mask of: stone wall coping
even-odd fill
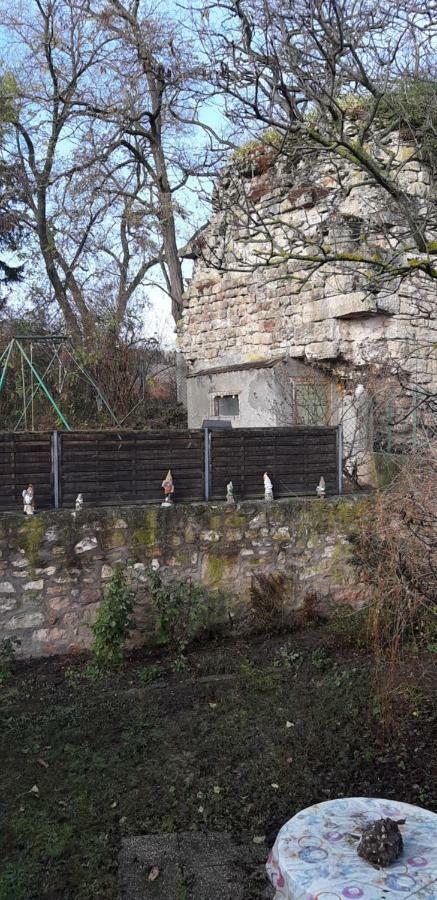
[[[163,515],[172,515],[180,510],[200,512],[215,509],[225,512],[246,511],[255,506],[260,510],[274,508],[279,505],[283,506],[308,503],[313,504],[329,503],[334,504],[340,502],[361,500],[372,496],[373,491],[367,490],[329,496],[322,499],[302,494],[277,498],[271,504],[260,498],[247,499],[236,502],[235,506],[228,506],[225,501],[212,501],[182,502],[176,503],[169,509],[163,509],[161,503],[103,506],[88,506],[73,518],[72,513],[75,511],[71,508],[37,510],[33,519],[72,520],[78,524],[86,524],[88,517],[99,515],[107,517],[117,515],[121,518],[133,512],[147,511],[151,509],[162,510]],[[20,511],[9,510],[0,512],[0,521],[21,521],[23,524],[30,520]]]

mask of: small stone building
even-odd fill
[[[414,270],[415,254],[398,205],[350,160],[308,148],[291,147],[285,154],[265,142],[240,151],[214,187],[212,219],[187,249],[187,255],[196,260],[179,329],[179,345],[187,366],[188,427],[199,428],[204,419],[230,419],[235,427],[259,427],[310,424],[343,424],[346,464],[366,480],[372,477],[372,449],[376,440],[387,449],[401,448],[417,434],[417,390],[429,393],[437,389],[436,341],[436,281]],[[425,220],[432,221],[436,197],[429,168],[417,159],[413,147],[396,131],[375,148]],[[390,254],[392,262],[387,277],[378,263]]]

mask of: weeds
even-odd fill
[[[322,647],[319,647],[314,650],[311,655],[311,662],[314,667],[319,671],[326,671],[330,666],[332,661],[326,649]]]
[[[266,692],[272,690],[274,683],[272,676],[258,669],[252,661],[247,659],[241,663],[240,672],[249,689],[257,691]]]
[[[274,660],[273,664],[275,668],[297,669],[302,662],[302,653],[298,651],[293,651],[286,647],[281,647],[278,652]]]
[[[367,606],[360,609],[355,609],[349,606],[346,607],[342,606],[336,608],[328,621],[328,629],[335,638],[336,645],[344,648],[359,649],[359,650],[369,648],[371,637],[371,609]]]
[[[123,647],[135,623],[132,615],[134,596],[127,582],[126,572],[122,566],[117,565],[109,581],[104,597],[100,606],[95,624],[91,626],[94,636],[94,640],[91,646],[91,650],[98,671],[121,667],[123,660]],[[88,677],[95,677],[91,672],[93,666],[89,666]]]
[[[149,684],[159,679],[162,675],[162,670],[160,666],[151,664],[151,665],[146,666],[138,671],[138,679],[144,684]]]
[[[167,583],[163,582],[158,572],[151,570],[148,574],[148,584],[151,601],[157,617],[157,627],[163,641],[168,644],[171,650],[180,662],[180,667],[184,668],[184,651],[201,629],[207,625],[209,610],[208,596],[205,588],[190,581],[176,581]]]
[[[366,520],[362,523],[360,540],[356,548],[356,558],[372,593],[372,602],[369,611],[371,643],[374,661],[374,681],[382,722],[388,726],[394,726],[398,720],[397,708],[400,687],[405,683],[412,651],[417,654],[420,649],[435,644],[437,623],[435,599],[437,595],[437,533],[436,528],[437,486],[437,444],[433,443],[409,460],[389,488],[378,496],[372,521]]]
[[[9,680],[12,675],[14,667],[16,649],[21,643],[17,638],[7,638],[2,641],[0,645],[0,685],[4,684]]]
[[[250,589],[248,616],[248,625],[250,630],[272,633],[279,631],[285,626],[285,598],[287,585],[285,577],[281,573],[267,574],[260,573],[253,576]]]

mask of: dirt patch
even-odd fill
[[[431,681],[399,705],[399,732],[387,747],[373,703],[367,656],[337,651],[322,628],[292,636],[223,641],[199,646],[189,655],[189,671],[171,672],[170,660],[157,652],[132,654],[124,673],[95,680],[84,675],[85,660],[53,660],[21,665],[11,683],[1,692],[0,851],[1,857],[0,900],[116,900],[118,860],[122,839],[139,834],[216,831],[265,840],[266,852],[281,825],[297,811],[315,802],[344,795],[384,796],[436,809],[434,755],[436,720]],[[262,897],[262,886],[249,890],[252,898]]]

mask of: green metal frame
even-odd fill
[[[37,381],[37,387],[31,391],[31,397],[27,404],[24,398],[24,409],[16,425],[16,431],[21,422],[38,389],[41,389],[49,401],[66,430],[70,432],[74,431],[60,409],[46,384],[44,379],[55,359],[61,360],[55,343],[69,343],[69,339],[64,336],[53,336],[52,340],[49,336],[27,335],[23,339],[49,342],[53,340],[52,348],[53,356],[41,377],[31,360],[25,351],[20,336],[14,336],[0,356],[0,366],[2,365],[0,377],[0,394],[4,386],[12,350],[16,347],[21,355],[21,359],[28,367]],[[75,366],[92,387],[100,398],[116,426],[120,429],[121,425],[106,398],[90,374],[78,361],[70,348],[66,345],[65,350]]]
[[[2,389],[6,378],[7,369],[12,350],[14,343],[13,339],[5,350],[0,359],[0,363],[6,354],[6,361],[3,365],[3,369],[0,378],[0,393]]]
[[[6,380],[6,375],[10,357],[15,345],[18,349],[22,358],[26,363],[32,372],[44,394],[45,394],[67,431],[73,431],[68,422],[61,412],[52,395],[37,371],[32,362],[28,357],[20,343],[15,337],[10,342],[9,346],[3,354],[1,358],[2,360],[6,352],[6,361],[3,365],[2,373],[0,379],[0,393],[3,388]]]
[[[51,403],[53,407],[67,431],[71,432],[73,430],[70,426],[60,410],[56,402],[35,368],[33,364],[18,341],[15,341],[22,356],[33,373],[42,390]]]

